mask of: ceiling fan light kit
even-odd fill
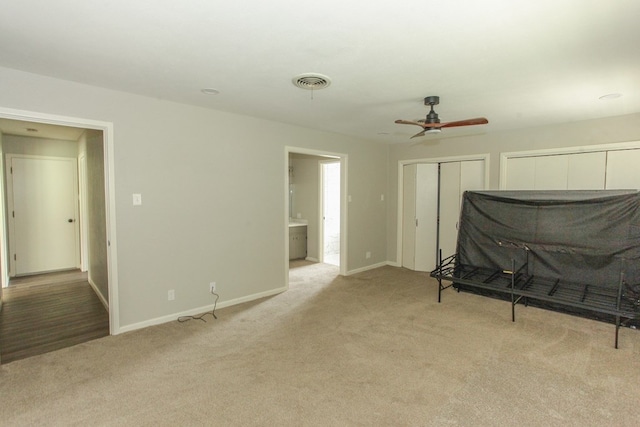
[[[438,115],[434,110],[434,105],[439,105],[439,96],[428,96],[424,98],[424,104],[430,106],[430,110],[425,119],[417,121],[405,120],[399,119],[394,122],[398,124],[408,124],[420,126],[424,130],[411,137],[412,138],[423,136],[426,134],[440,133],[442,128],[487,124],[488,120],[483,117],[458,121],[441,123]]]

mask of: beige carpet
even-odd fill
[[[336,266],[312,265],[291,270],[291,290],[277,296],[217,311],[218,320],[175,322],[92,342],[0,366],[0,425],[279,425],[474,426],[478,425],[637,426],[640,421],[640,333],[624,328],[620,335],[620,350],[613,349],[614,326],[518,305],[516,323],[511,323],[509,303],[447,290],[441,304],[436,303],[436,284],[424,274],[386,267],[344,278],[338,277]]]

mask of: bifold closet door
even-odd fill
[[[417,271],[430,271],[434,269],[436,264],[437,201],[438,183],[438,164],[413,164],[404,166],[403,179],[403,211],[402,266]]]
[[[569,155],[568,164],[567,185],[567,189],[572,190],[600,190],[605,188],[607,160],[607,152],[591,152],[589,153],[579,153]]]
[[[610,151],[607,153],[606,176],[606,189],[640,189],[640,149],[628,150]]]
[[[468,191],[483,190],[485,173],[484,164],[484,160],[470,160],[472,161],[451,162],[441,163],[441,174],[440,179],[441,183],[440,198],[440,247],[444,258],[455,253],[457,244],[457,240],[458,224],[463,192]]]
[[[416,174],[416,219],[415,268],[416,271],[430,271],[435,268],[437,260],[436,248],[437,222],[438,175],[438,164],[418,164]]]
[[[416,231],[415,221],[416,215],[416,178],[417,164],[411,164],[403,166],[403,203],[402,210],[403,214],[402,219],[402,266],[412,270],[415,270],[415,253]]]
[[[605,168],[607,164],[606,151],[598,152],[578,153],[508,158],[507,164],[506,190],[594,190],[603,189],[605,185]]]
[[[469,161],[405,165],[403,171],[403,201],[402,266],[417,271],[432,271],[438,262],[438,248],[442,248],[442,255],[445,257],[455,253],[457,240],[457,229],[463,192],[469,190],[484,190],[485,164],[484,160],[473,160]],[[438,198],[440,198],[440,228],[438,240]]]

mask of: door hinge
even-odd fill
[[[18,255],[14,254],[14,261],[17,261],[17,256]]]
[[[12,217],[15,218],[15,211],[12,211]]]

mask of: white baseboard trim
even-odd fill
[[[394,261],[387,261],[387,265],[389,266],[396,267],[402,267],[398,262]]]
[[[95,284],[89,276],[88,281],[89,283],[107,311],[108,313],[109,309],[109,305],[108,302],[99,290],[97,286]]]
[[[310,257],[306,257],[305,260],[307,261],[314,262],[318,263],[320,261],[316,258]]]
[[[156,318],[120,327],[118,331],[114,335],[141,329],[174,321],[183,316],[191,316],[207,312],[213,310],[214,308],[219,309],[259,299],[279,294],[287,290],[286,287],[275,289],[231,300],[221,302],[216,305],[212,304]]]
[[[356,269],[347,271],[346,276],[348,276],[366,271],[382,267],[388,265],[388,262],[384,261],[376,264],[374,264]]]

